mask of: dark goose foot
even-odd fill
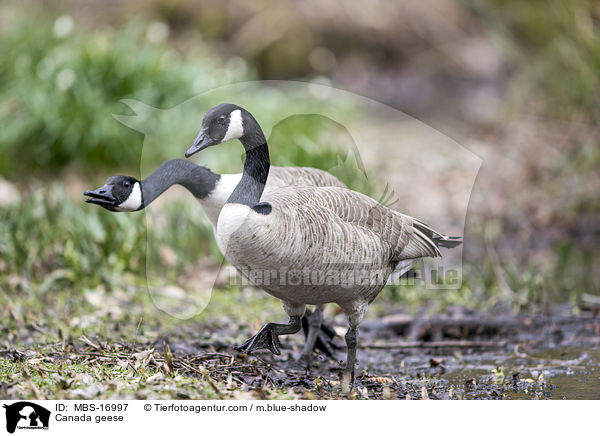
[[[296,333],[300,330],[301,326],[300,318],[297,316],[291,316],[288,324],[266,323],[259,331],[259,332],[243,343],[235,348],[237,350],[249,354],[253,351],[263,349],[267,349],[277,356],[281,354],[280,350],[281,344],[278,338],[279,335]]]

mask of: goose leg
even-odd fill
[[[316,345],[317,337],[322,325],[323,318],[322,307],[318,305],[312,313],[307,310],[303,319],[303,327],[306,322],[308,328],[308,332],[306,336],[306,341],[303,350],[301,358],[307,365],[310,363],[310,359],[312,352]]]
[[[301,320],[299,315],[290,316],[289,324],[267,323],[261,328],[258,333],[234,349],[248,354],[255,350],[264,349],[268,349],[274,354],[279,355],[281,354],[280,349],[281,345],[278,336],[297,333],[301,328]]]
[[[352,306],[344,310],[348,316],[349,328],[345,336],[345,339],[347,347],[347,356],[346,367],[344,373],[344,379],[349,380],[349,387],[352,388],[354,383],[355,369],[358,340],[358,329],[360,322],[361,322],[368,307],[368,303],[364,302],[355,302]]]
[[[349,384],[351,388],[354,383],[355,368],[356,358],[356,352],[358,341],[358,328],[354,328],[350,327],[347,332],[345,336],[345,340],[347,345],[347,359],[345,371],[346,374],[349,374]]]
[[[331,338],[336,336],[335,330],[323,322],[323,313],[324,305],[320,305],[315,308],[314,313],[307,309],[302,320],[302,326],[306,339],[302,354],[302,360],[308,363],[313,350],[315,351],[320,350],[329,357],[333,357],[333,349],[338,347]]]

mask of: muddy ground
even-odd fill
[[[13,381],[5,380],[0,384],[0,397],[9,399],[26,396],[34,398],[190,398],[425,399],[600,399],[600,318],[591,310],[574,316],[568,306],[555,307],[551,314],[535,316],[516,316],[508,314],[475,314],[461,309],[436,317],[412,316],[402,313],[391,313],[379,319],[365,322],[361,329],[355,390],[349,391],[341,379],[345,351],[342,336],[334,338],[338,346],[333,359],[315,352],[312,367],[308,370],[298,362],[302,344],[302,334],[282,340],[282,355],[274,356],[267,352],[259,352],[249,356],[235,351],[232,344],[214,338],[243,337],[251,333],[248,327],[221,320],[202,326],[186,326],[175,335],[147,340],[142,338],[134,343],[112,342],[86,336],[58,343],[0,350],[0,358],[12,363]],[[211,331],[211,338],[188,339],[200,331]],[[343,334],[344,326],[336,317],[333,325],[336,331]],[[53,387],[39,381],[40,377],[52,381]]]

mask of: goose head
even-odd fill
[[[246,110],[234,104],[225,103],[217,106],[209,110],[205,115],[202,122],[202,126],[192,146],[186,151],[185,156],[188,158],[194,154],[208,147],[226,142],[233,139],[240,139],[246,148],[247,142],[264,141],[264,136],[254,117]]]
[[[99,205],[110,211],[125,211],[129,212],[138,210],[143,207],[143,196],[140,181],[130,176],[113,176],[108,178],[103,186],[95,190],[84,191],[84,195],[90,197],[85,199],[86,203],[91,203]]]

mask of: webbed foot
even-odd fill
[[[276,355],[281,355],[280,349],[281,345],[277,335],[275,333],[271,323],[268,323],[259,330],[259,332],[235,348],[237,350],[249,354],[253,351],[263,349],[267,349]]]
[[[267,349],[277,356],[281,354],[280,348],[281,344],[278,338],[279,335],[296,333],[300,330],[301,326],[300,318],[297,316],[291,316],[288,324],[266,323],[259,331],[259,332],[246,341],[235,348],[236,350],[248,354],[256,350]]]

